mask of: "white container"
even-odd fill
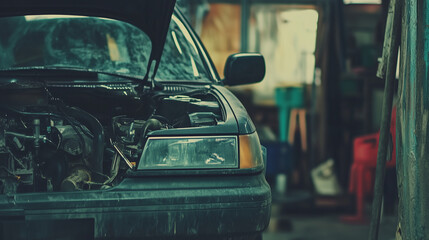
[[[338,182],[338,180],[334,170],[334,163],[333,159],[328,159],[327,161],[321,164],[315,168],[311,171],[312,180],[315,187],[316,192],[321,195],[328,195],[330,196],[339,195],[343,192]]]

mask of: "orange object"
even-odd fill
[[[241,169],[248,168],[253,168],[261,166],[265,163],[263,163],[262,151],[260,147],[260,143],[259,138],[256,132],[253,133],[248,135],[240,135],[239,137],[239,141],[240,167]]]
[[[289,132],[288,140],[291,145],[293,145],[295,138],[295,133],[297,122],[297,118],[298,116],[299,128],[300,135],[301,141],[301,148],[303,152],[306,152],[308,148],[307,147],[307,138],[306,117],[306,110],[301,108],[294,108],[290,111]]]

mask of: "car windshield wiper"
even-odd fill
[[[21,73],[25,74],[37,72],[39,73],[45,71],[76,72],[80,73],[97,74],[102,74],[117,77],[128,79],[141,82],[144,80],[144,76],[126,74],[124,73],[120,73],[103,71],[95,69],[87,69],[79,67],[69,66],[62,66],[55,65],[51,66],[41,66],[21,67],[17,67],[5,69],[0,69],[0,75],[9,74],[14,73],[12,74],[17,74]]]

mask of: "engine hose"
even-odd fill
[[[103,183],[104,185],[109,184],[115,179],[118,174],[120,166],[121,155],[120,157],[119,153],[116,153],[113,158],[112,161],[111,167],[110,174],[109,178]]]
[[[144,146],[146,136],[149,130],[160,130],[162,127],[162,123],[158,120],[154,118],[150,118],[152,119],[148,119],[144,124],[142,128],[143,128],[138,145],[139,148],[143,147],[143,144]]]
[[[74,118],[89,128],[90,131],[94,134],[93,141],[93,145],[92,149],[93,151],[90,158],[90,169],[97,172],[103,172],[103,158],[105,142],[105,138],[103,126],[101,124],[96,118],[87,112],[80,109],[71,107],[66,107],[68,108],[63,108],[64,113]]]
[[[28,112],[19,110],[8,106],[0,105],[0,108],[13,112],[20,115],[26,116],[30,116],[47,117],[54,117],[61,118],[63,117],[59,115],[54,113],[46,112]]]

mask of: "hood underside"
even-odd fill
[[[76,15],[102,17],[123,21],[134,25],[144,31],[150,38],[152,42],[152,49],[148,69],[151,69],[151,64],[153,60],[157,61],[154,69],[156,72],[163,49],[167,32],[176,0],[129,0],[123,1],[101,0],[85,0],[63,1],[41,0],[15,0],[13,1],[0,1],[0,17],[11,16],[36,15],[41,14],[55,14]]]

